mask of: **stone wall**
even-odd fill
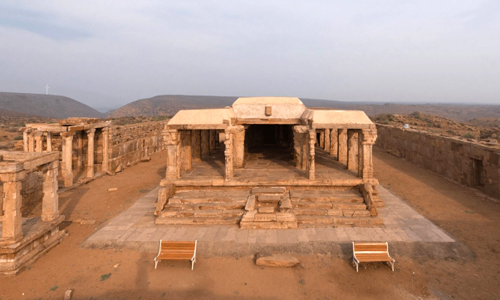
[[[481,144],[456,138],[446,137],[425,132],[421,132],[410,129],[405,129],[384,125],[377,125],[378,137],[376,144],[392,154],[430,170],[447,178],[464,185],[477,188],[492,196],[500,198],[500,148]]]
[[[152,154],[162,150],[165,148],[163,140],[163,130],[167,121],[161,121],[157,122],[150,122],[118,126],[112,126],[110,129],[109,171],[112,173],[118,172],[127,167],[149,158]]]

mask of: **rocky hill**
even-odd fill
[[[301,98],[302,102],[309,108],[317,107],[348,110],[362,110],[371,116],[382,114],[410,114],[416,111],[424,113],[437,115],[459,121],[465,121],[476,118],[500,118],[500,105],[472,105],[450,104],[415,104],[393,103],[381,104],[383,103],[370,103],[335,101],[314,99]],[[151,116],[172,116],[178,111],[182,109],[211,108],[218,108],[231,105],[238,97],[207,96],[161,95],[150,98],[138,100],[128,104],[110,113],[108,116],[113,118],[126,117]]]
[[[105,115],[88,106],[73,99],[67,97],[54,95],[30,94],[24,93],[14,93],[0,92],[0,116],[13,116],[12,114],[19,113],[23,115],[39,116],[59,118],[78,117],[90,117],[101,118]]]
[[[206,96],[195,96],[173,95],[161,95],[150,98],[138,100],[121,107],[120,108],[109,113],[108,117],[114,118],[127,117],[150,116],[173,116],[178,111],[184,109],[211,108],[215,108],[224,107],[232,104],[238,97]]]

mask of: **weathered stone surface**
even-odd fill
[[[282,254],[275,254],[275,255],[259,257],[256,260],[256,265],[260,266],[271,267],[293,267],[299,264],[299,260],[295,257],[290,255]]]

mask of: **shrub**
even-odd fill
[[[463,135],[464,138],[473,139],[475,139],[475,137],[471,132],[467,132],[467,133]]]
[[[19,136],[15,136],[14,139],[15,140],[23,140],[23,136],[21,135],[17,135]]]

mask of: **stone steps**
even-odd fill
[[[360,196],[339,197],[337,196],[326,196],[322,197],[316,196],[306,196],[302,197],[291,197],[292,201],[302,200],[306,201],[321,202],[329,202],[348,203],[364,203],[364,199]]]
[[[195,218],[171,217],[159,217],[155,220],[155,224],[164,225],[235,225],[239,224],[241,217],[233,217],[221,218],[223,217],[215,218],[209,218],[211,217],[205,218],[199,217]]]
[[[223,189],[213,190],[198,189],[196,190],[182,190],[175,193],[172,197],[168,199],[168,203],[155,222],[157,224],[183,225],[228,225],[239,224],[242,216],[249,192],[248,190],[221,190]]]

